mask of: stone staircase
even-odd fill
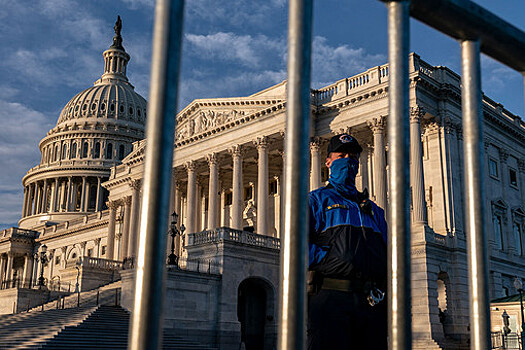
[[[81,306],[77,307],[77,294],[68,296],[62,301],[52,301],[44,305],[44,312],[41,306],[24,313],[0,316],[0,349],[66,349],[70,350],[97,349],[127,349],[128,332],[130,313],[116,304],[119,297],[120,286],[119,281],[100,288],[98,295],[98,306],[97,302],[97,290],[81,293]],[[215,350],[214,346],[209,346],[186,340],[179,336],[174,336],[169,329],[164,329],[163,334],[163,349],[170,350]]]
[[[86,319],[98,308],[96,307],[82,308],[51,310],[38,313],[25,313],[10,315],[2,315],[0,318],[0,349],[27,349],[36,348],[51,339],[68,326],[79,324]]]
[[[42,346],[34,349],[69,349],[81,350],[86,349],[127,349],[128,332],[130,313],[124,309],[118,306],[100,306],[83,321],[77,325],[73,326],[68,326],[61,332]],[[213,350],[213,347],[203,345],[182,339],[181,337],[170,335],[170,330],[165,329],[163,333],[163,344],[162,349],[169,350]]]

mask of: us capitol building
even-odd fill
[[[164,325],[175,332],[226,349],[238,349],[239,342],[264,344],[264,349],[275,348],[278,323],[279,258],[282,210],[281,183],[283,172],[286,102],[286,81],[245,97],[194,100],[176,115],[177,122],[170,212],[178,213],[174,245],[179,264],[168,267]],[[111,47],[103,53],[104,73],[92,86],[74,96],[64,107],[56,124],[40,142],[41,161],[23,176],[24,198],[20,226],[0,232],[0,313],[22,312],[26,304],[38,305],[31,293],[51,292],[71,285],[83,292],[105,284],[120,283],[123,307],[132,308],[134,259],[137,254],[144,163],[146,100],[135,92],[125,73],[130,57],[122,45],[119,20]],[[458,349],[468,346],[468,280],[463,208],[463,184],[460,76],[446,67],[429,65],[416,54],[410,54],[410,126],[411,188],[412,242],[412,281],[414,349]],[[512,284],[516,276],[525,279],[525,123],[498,103],[485,96],[483,100],[485,167],[485,216],[489,241],[491,299],[515,293]],[[367,188],[375,202],[388,211],[388,146],[387,139],[389,66],[385,64],[311,92],[312,123],[310,189],[321,187],[329,177],[325,164],[327,140],[336,133],[349,132],[363,145],[360,171],[356,181],[359,189]],[[170,228],[166,228],[166,239],[171,247]]]

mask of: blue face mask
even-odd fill
[[[357,194],[357,190],[355,184],[355,179],[359,169],[359,160],[352,158],[341,158],[333,161],[330,166],[330,176],[329,181],[332,186],[342,195],[348,198],[354,198]]]

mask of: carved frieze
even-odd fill
[[[208,110],[199,112],[191,118],[179,128],[176,133],[176,140],[179,141],[222,125],[228,123],[232,122],[246,115],[246,111],[233,109],[231,110],[214,110]]]

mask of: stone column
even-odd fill
[[[242,167],[243,162],[242,158],[243,154],[243,149],[241,145],[235,145],[229,150],[232,155],[233,166],[232,183],[232,203],[231,220],[232,218],[231,227],[237,230],[242,230],[242,225],[243,219],[242,215],[243,197],[243,178]]]
[[[321,139],[318,137],[314,137],[310,142],[311,161],[310,182],[310,192],[320,187],[321,181],[321,164],[320,155]]]
[[[2,254],[0,257],[0,287],[1,289],[3,285],[2,283],[5,279],[5,272],[7,259],[5,254]]]
[[[421,132],[420,119],[425,113],[421,107],[418,106],[411,108],[410,121],[410,180],[412,191],[413,217],[413,224],[427,224],[427,218],[425,198],[425,191],[423,171],[422,145],[421,138]]]
[[[107,205],[109,209],[108,235],[107,238],[107,248],[106,259],[110,260],[114,260],[114,252],[115,234],[116,212],[118,205],[115,201],[108,201]]]
[[[132,201],[129,236],[128,251],[128,257],[136,257],[137,248],[139,231],[140,205],[140,196],[141,180],[134,180],[130,185],[132,191],[132,195],[131,199]]]
[[[53,187],[52,188],[51,195],[50,212],[56,212],[56,206],[58,195],[58,188],[59,184],[58,182],[58,178],[55,178],[55,182]]]
[[[215,152],[206,156],[209,166],[210,175],[209,177],[208,210],[208,230],[214,230],[219,224],[217,219],[218,207],[218,177],[217,160],[217,156]]]
[[[257,233],[263,235],[268,235],[268,137],[260,137],[253,143],[256,145],[258,152],[258,171],[257,194]]]
[[[29,216],[32,215],[32,211],[34,195],[34,184],[29,184],[29,194],[28,201],[25,213],[25,216]],[[1,278],[0,280],[1,282]]]
[[[82,183],[81,198],[80,211],[86,211],[87,194],[86,187],[86,176],[83,176],[82,179]]]
[[[374,184],[376,205],[386,210],[387,199],[386,198],[386,169],[385,148],[384,137],[385,117],[381,116],[378,118],[374,118],[368,121],[368,125],[373,132],[374,140]]]
[[[29,283],[31,278],[32,273],[33,261],[33,255],[31,254],[26,254],[25,257],[23,274],[22,279],[23,286],[26,288],[29,287]]]
[[[26,210],[27,206],[28,190],[28,186],[24,186],[23,206],[22,211],[22,217],[25,217]]]
[[[128,245],[130,233],[131,208],[132,200],[131,196],[124,199],[124,212],[122,236],[121,238],[119,259],[123,259],[127,257],[128,251]]]
[[[47,198],[48,186],[48,182],[46,178],[44,181],[44,183],[42,195],[41,208],[40,212],[42,213],[46,213],[47,211]]]
[[[101,242],[101,238],[96,238],[94,241],[97,250],[96,255],[97,258],[100,258],[100,250]]]
[[[224,227],[230,226],[229,220],[227,219],[226,212],[226,189],[221,189],[220,202],[220,208],[221,206],[220,215],[220,224],[223,228]]]
[[[40,201],[41,195],[41,187],[38,181],[36,181],[35,184],[35,198],[34,202],[33,215],[35,215],[39,214]]]
[[[368,174],[368,153],[369,153],[367,145],[362,145],[363,147],[363,151],[360,156],[360,164],[359,168],[360,182],[361,182],[360,186],[360,190],[362,191],[366,188],[370,191],[369,185]]]
[[[97,189],[95,205],[95,211],[99,212],[101,208],[100,203],[102,195],[101,190],[102,192],[101,183],[101,177],[99,176],[97,176]]]
[[[196,220],[197,222],[196,212],[197,200],[196,175],[195,171],[196,165],[194,161],[188,161],[185,165],[187,172],[188,179],[187,186],[187,206],[186,208],[187,216],[186,233],[196,233]]]
[[[5,280],[9,282],[12,278],[12,269],[13,265],[14,255],[12,252],[8,252],[7,255],[7,264]]]
[[[68,178],[66,195],[65,198],[65,211],[72,211],[72,200],[73,194],[72,196],[73,188],[72,178],[70,175]]]

